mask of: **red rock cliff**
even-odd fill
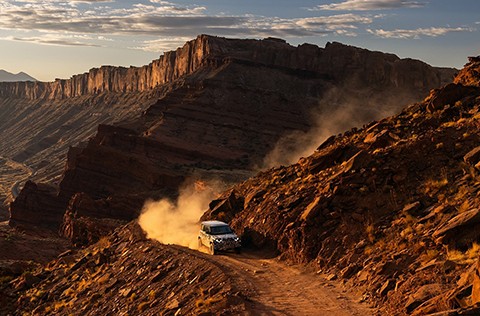
[[[32,99],[60,99],[109,92],[145,91],[192,73],[200,68],[209,64],[219,64],[234,60],[238,62],[252,62],[273,67],[303,70],[331,77],[337,80],[348,80],[349,85],[357,81],[385,86],[411,86],[415,88],[425,88],[439,85],[445,81],[451,81],[454,72],[445,74],[419,60],[401,59],[394,55],[370,51],[337,43],[328,43],[324,49],[310,44],[305,44],[294,47],[281,40],[269,38],[261,41],[249,39],[243,40],[222,38],[205,35],[200,35],[194,40],[188,42],[182,47],[174,51],[167,52],[158,59],[145,66],[127,68],[123,67],[105,66],[92,69],[87,73],[72,76],[70,79],[58,79],[53,82],[10,82],[0,83],[0,97],[16,97]],[[446,75],[451,78],[441,78]]]

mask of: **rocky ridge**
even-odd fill
[[[243,240],[257,247],[269,247],[277,251],[285,260],[312,265],[350,284],[364,289],[364,298],[377,304],[385,314],[398,315],[412,314],[417,315],[475,315],[480,312],[477,307],[478,297],[479,215],[479,148],[480,88],[478,84],[480,65],[478,58],[472,58],[456,78],[454,83],[433,90],[423,102],[413,104],[398,114],[329,138],[310,156],[291,166],[274,168],[235,186],[221,198],[213,202],[203,219],[213,218],[228,221],[242,236]]]
[[[2,315],[27,313],[33,315],[163,315],[228,315],[235,314],[254,315],[246,299],[253,289],[235,284],[228,273],[202,253],[197,253],[187,249],[170,247],[147,239],[138,224],[131,223],[90,247],[82,250],[67,251],[44,267],[26,273],[10,282],[0,279],[0,290],[2,303],[0,309]]]

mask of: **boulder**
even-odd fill
[[[475,269],[473,275],[473,281],[471,299],[471,303],[474,304],[480,303],[480,260],[477,260],[476,268]]]
[[[424,302],[442,293],[443,292],[443,288],[441,284],[428,284],[420,287],[416,292],[409,296],[405,305],[405,309],[407,313],[411,313],[413,311]]]
[[[392,279],[388,279],[382,286],[379,290],[379,294],[382,296],[386,296],[389,291],[395,288],[396,282],[396,281]]]
[[[463,158],[466,163],[471,165],[474,166],[480,161],[480,146],[478,146],[467,153]]]
[[[209,204],[209,209],[206,214],[202,216],[202,220],[206,220],[207,218],[212,219],[218,220],[226,222],[230,222],[237,213],[243,210],[244,198],[240,196],[237,197],[234,190],[232,190],[229,195],[225,198],[214,200]]]
[[[475,208],[457,215],[440,227],[433,233],[433,237],[437,238],[443,243],[447,244],[452,243],[452,246],[459,247],[466,247],[477,239],[474,238],[479,234],[477,226],[480,222],[480,209]]]

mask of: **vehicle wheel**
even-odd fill
[[[241,252],[241,247],[238,247],[234,249],[235,253],[240,254]]]
[[[203,245],[201,239],[202,238],[198,238],[198,249],[200,250],[201,249]]]
[[[211,243],[210,246],[210,253],[211,255],[215,255],[215,249],[213,243]]]

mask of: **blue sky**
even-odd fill
[[[129,1],[125,0],[28,0],[18,1],[8,0],[0,2],[0,68],[14,73],[24,71],[40,80],[49,81],[59,78],[68,78],[72,75],[103,65],[134,66],[144,65],[157,58],[166,50],[171,50],[202,33],[228,37],[249,38],[282,37],[294,46],[306,42],[324,46],[327,41],[336,41],[369,49],[394,53],[403,58],[407,57],[419,59],[436,66],[463,67],[467,56],[480,55],[480,0],[336,0],[320,1],[298,0],[142,0]]]

